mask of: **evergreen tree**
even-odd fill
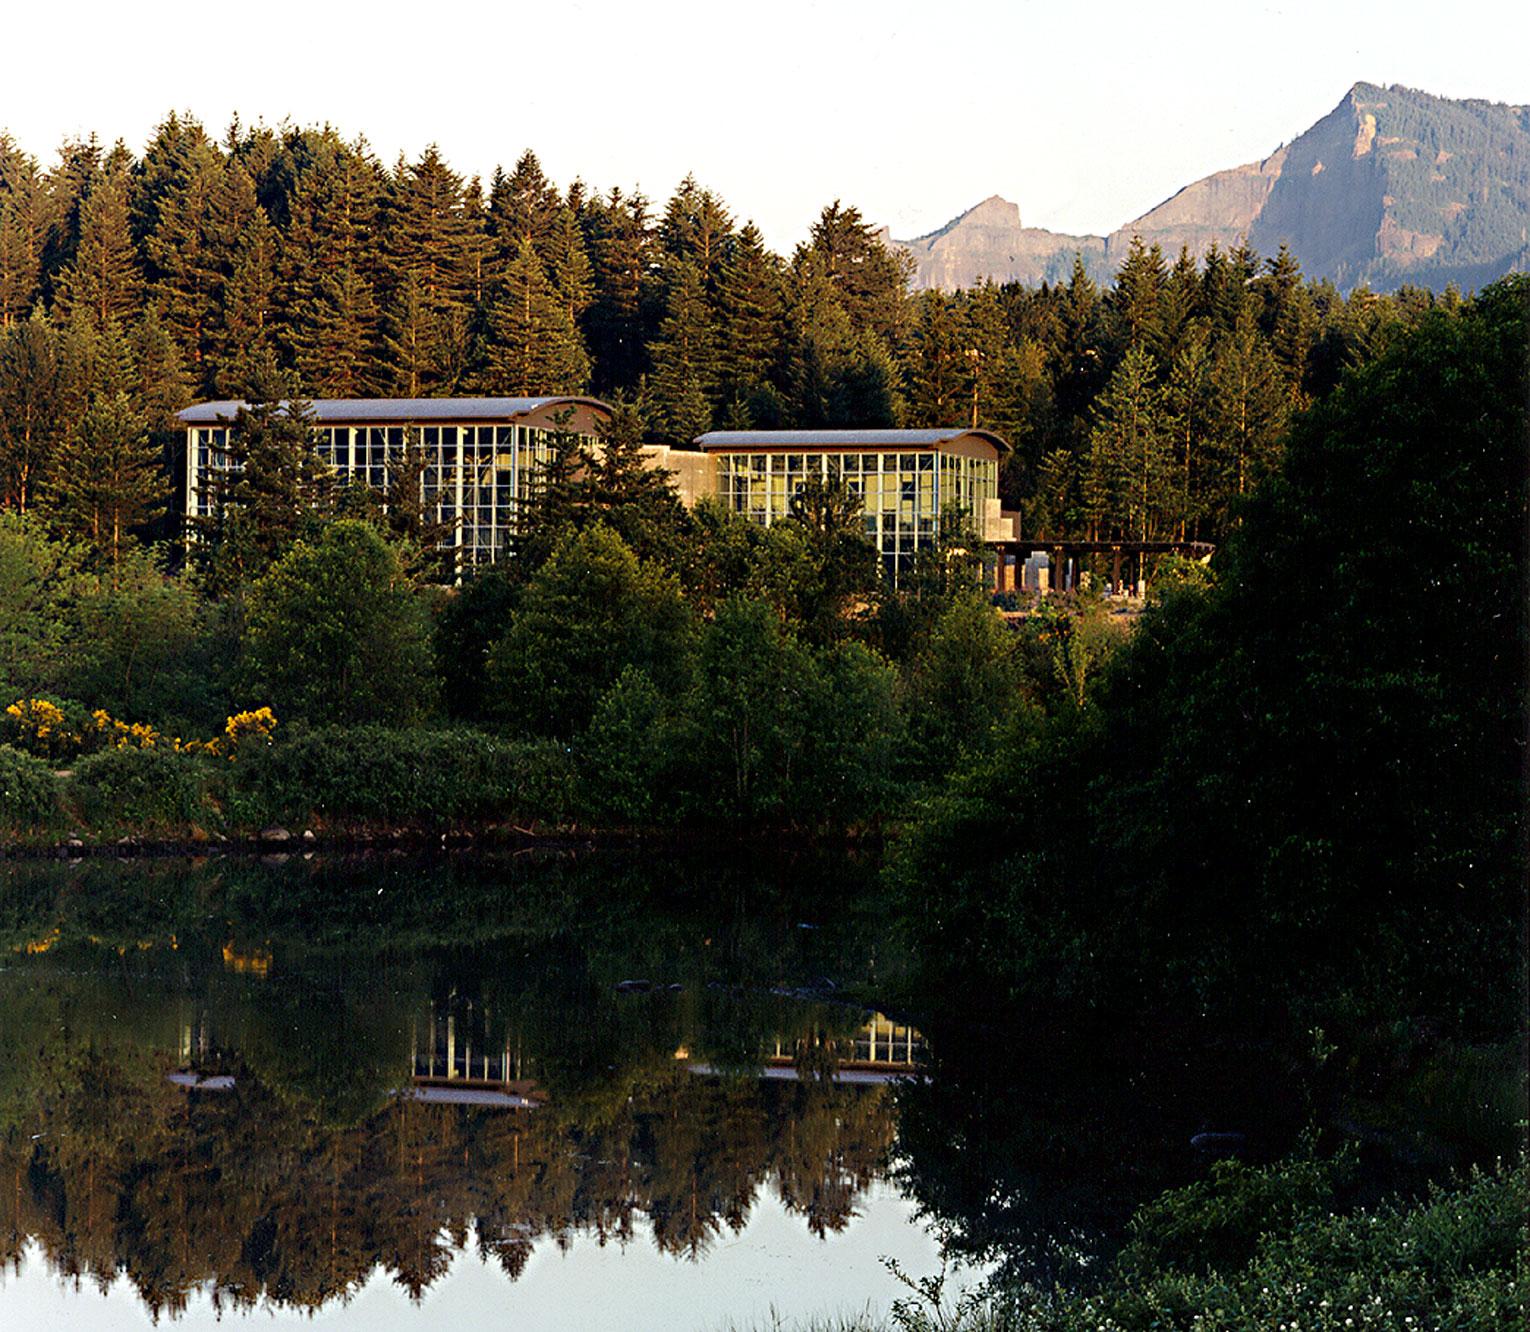
[[[330,161],[303,169],[284,205],[290,218],[284,243],[282,270],[288,305],[282,328],[282,344],[307,389],[317,396],[368,397],[385,387],[379,369],[381,329],[375,286],[378,257],[375,247],[380,180],[374,161],[339,144],[324,146]]]
[[[594,275],[595,295],[580,322],[594,361],[593,382],[596,391],[607,395],[620,391],[634,391],[647,368],[645,324],[649,295],[652,242],[649,229],[648,202],[641,194],[626,196],[614,188],[607,197],[590,201],[581,224]]]
[[[913,268],[913,258],[905,252],[890,250],[872,227],[863,220],[858,210],[835,202],[825,208],[811,230],[809,242],[794,255],[794,267],[811,262],[826,279],[857,332],[870,331],[886,346],[897,345],[904,329],[907,284]]]
[[[545,264],[550,260],[552,243],[566,210],[555,187],[546,177],[535,154],[529,148],[518,160],[514,169],[508,176],[498,169],[491,184],[487,209],[486,227],[500,265],[506,265],[516,260],[522,240],[529,241]]]
[[[216,471],[207,479],[208,514],[193,523],[198,537],[195,551],[206,589],[215,596],[229,593],[250,579],[259,577],[307,531],[320,525],[333,497],[333,476],[319,463],[307,403],[284,395],[291,385],[278,378],[256,387],[249,405],[241,405],[229,427],[227,451],[229,469]]]
[[[1169,277],[1162,252],[1156,242],[1150,249],[1144,245],[1139,235],[1134,235],[1126,258],[1116,274],[1113,288],[1105,300],[1106,335],[1116,358],[1135,348],[1145,348],[1157,357],[1162,353],[1164,330],[1162,306]]]
[[[1102,535],[1142,540],[1160,538],[1169,532],[1175,510],[1171,445],[1153,358],[1145,346],[1136,346],[1127,352],[1094,409],[1094,422],[1089,441],[1088,476],[1088,503]]]
[[[718,373],[716,402],[723,408],[743,404],[761,385],[774,384],[780,373],[780,350],[784,335],[784,293],[778,261],[766,251],[759,230],[750,222],[729,243],[727,256],[717,283]]]
[[[522,239],[516,259],[510,266],[487,315],[490,332],[488,371],[494,392],[516,395],[542,395],[580,392],[589,376],[589,363],[573,321],[547,277],[529,239]]]
[[[449,169],[433,144],[416,164],[398,163],[391,177],[384,220],[386,294],[385,307],[390,328],[385,345],[397,355],[391,368],[396,384],[408,387],[408,395],[452,391],[467,370],[471,318],[482,277],[483,214],[468,207],[468,192],[460,176]]]
[[[666,270],[668,292],[664,317],[651,352],[655,369],[649,385],[650,414],[654,432],[666,442],[684,447],[709,428],[711,419],[710,402],[716,387],[718,352],[700,269],[687,260],[670,260]]]
[[[219,304],[219,317],[214,327],[211,353],[215,362],[214,386],[217,392],[228,397],[242,392],[255,367],[274,357],[276,348],[274,315],[279,238],[256,199],[254,183],[241,164],[234,163],[226,175],[225,188],[217,202],[219,217],[225,229],[225,257]]]
[[[957,423],[967,415],[971,382],[966,342],[950,300],[943,292],[934,290],[922,293],[918,301],[909,397],[909,421],[917,426],[934,427]]]
[[[175,428],[174,415],[192,401],[192,386],[179,350],[150,305],[128,335],[139,377],[134,397],[145,420],[152,431],[168,431]]]
[[[25,515],[44,483],[60,430],[58,403],[62,379],[58,343],[52,327],[39,312],[0,331],[0,503]]]
[[[1231,330],[1213,342],[1211,376],[1213,409],[1212,436],[1216,463],[1220,473],[1212,507],[1219,523],[1226,524],[1234,505],[1275,465],[1290,406],[1278,367],[1267,343],[1259,335],[1251,313],[1246,310]]]
[[[96,185],[82,206],[79,238],[72,257],[58,276],[56,309],[65,314],[77,308],[86,311],[98,331],[112,321],[130,323],[139,309],[142,285],[135,248],[130,232],[126,176],[106,176]]]
[[[451,541],[456,525],[434,518],[435,503],[426,499],[424,480],[431,461],[423,449],[419,429],[413,426],[407,429],[403,450],[395,456],[391,449],[385,489],[378,499],[376,525],[393,539],[401,564],[412,578],[434,581],[451,581],[456,572],[453,554],[443,548]]]
[[[42,183],[35,160],[20,151],[9,134],[0,131],[0,330],[26,316],[32,307],[38,288],[45,221],[45,202]]]
[[[178,208],[185,191],[195,177],[222,166],[221,155],[198,121],[172,114],[156,128],[153,138],[133,171],[134,188],[131,203],[133,237],[137,243],[143,244],[160,232],[167,210]],[[156,283],[167,275],[158,267],[154,248],[150,244],[148,254],[151,266],[148,278]]]
[[[1298,407],[1300,406],[1308,359],[1316,334],[1317,317],[1308,288],[1301,280],[1300,266],[1283,242],[1276,256],[1266,262],[1266,271],[1255,282],[1262,301],[1258,323]]]
[[[732,220],[718,197],[701,186],[688,174],[669,201],[658,228],[659,247],[669,259],[689,263],[696,269],[706,291],[714,290],[724,267],[733,230]]]
[[[53,521],[67,534],[87,542],[113,569],[119,566],[130,543],[132,530],[156,519],[163,512],[166,489],[159,448],[151,441],[147,426],[126,392],[98,394],[59,449],[49,488]]]
[[[67,140],[58,150],[59,162],[45,177],[48,205],[41,262],[43,289],[50,299],[56,295],[59,275],[70,265],[79,242],[83,212],[88,198],[104,177],[103,154],[98,139],[93,134],[86,140]]]
[[[1203,323],[1198,320],[1181,344],[1170,371],[1166,393],[1167,422],[1172,435],[1177,495],[1178,537],[1200,538],[1200,525],[1207,503],[1207,452],[1213,417],[1211,362]]]

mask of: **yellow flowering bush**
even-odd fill
[[[278,721],[269,707],[263,707],[257,710],[241,712],[228,718],[224,733],[206,745],[206,752],[234,761],[241,746],[252,741],[268,745]]]
[[[71,728],[63,710],[56,703],[44,698],[25,698],[17,701],[5,709],[3,740],[37,757],[56,758],[71,755],[78,752],[82,744],[82,737]]]

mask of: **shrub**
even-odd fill
[[[47,764],[6,744],[0,744],[0,827],[8,831],[18,831],[42,827],[54,822],[60,813],[56,781]]]
[[[195,756],[166,748],[124,748],[112,748],[83,759],[76,767],[69,791],[83,821],[96,827],[124,827],[130,831],[167,830],[210,821],[215,814],[207,799],[206,769]]]
[[[553,742],[511,740],[470,730],[396,731],[380,727],[318,729],[266,747],[242,750],[231,775],[239,815],[252,821],[321,819],[329,821],[368,820],[434,823],[455,821],[561,819],[574,801],[574,768],[566,747]]]

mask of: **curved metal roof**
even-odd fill
[[[967,437],[982,439],[1004,454],[1011,451],[1008,442],[995,433],[987,430],[953,426],[941,428],[906,429],[871,429],[715,431],[701,435],[694,442],[699,448],[709,451],[729,449],[794,449],[806,451],[816,448],[930,449]]]
[[[551,406],[588,406],[609,416],[613,408],[599,399],[577,396],[538,397],[316,399],[308,402],[314,420],[320,424],[366,422],[417,423],[433,421],[509,423]],[[183,425],[215,425],[232,419],[240,409],[249,409],[250,403],[237,400],[200,402],[175,414]]]

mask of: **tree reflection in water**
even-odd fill
[[[49,956],[18,957],[0,976],[0,1257],[14,1268],[34,1241],[55,1273],[103,1288],[125,1274],[152,1316],[179,1314],[200,1294],[222,1311],[268,1306],[310,1310],[356,1295],[379,1268],[418,1300],[462,1254],[474,1250],[516,1280],[537,1244],[631,1242],[641,1215],[662,1253],[693,1260],[745,1226],[762,1190],[770,1190],[819,1237],[845,1228],[864,1189],[882,1174],[895,1127],[890,1087],[760,1076],[777,1048],[854,1051],[855,1011],[763,989],[710,983],[703,968],[643,993],[624,992],[611,978],[638,964],[599,954],[574,935],[545,931],[484,944],[319,951],[278,939],[234,944],[185,929],[174,945],[136,952],[69,941],[68,930]],[[476,1087],[484,1070],[530,1094],[534,1109],[432,1103],[401,1094],[447,1024],[467,1058],[449,1089]],[[205,1077],[201,1088],[169,1081],[179,1070]],[[650,950],[667,942],[657,925],[642,942]],[[747,962],[747,938],[729,965]]]

